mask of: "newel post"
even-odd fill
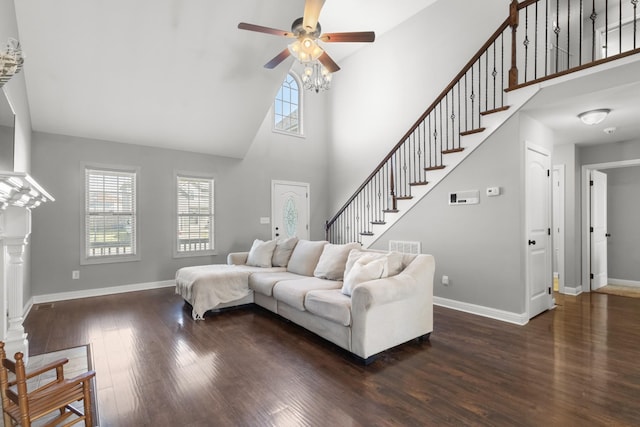
[[[511,63],[511,67],[509,71],[509,88],[512,88],[518,84],[517,54],[516,51],[517,42],[516,40],[517,28],[519,24],[519,17],[518,0],[512,0],[510,5],[509,24],[512,29]]]

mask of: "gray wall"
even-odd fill
[[[324,224],[327,218],[326,145],[324,141],[323,98],[307,96],[305,130],[307,138],[299,138],[272,133],[270,129],[271,115],[266,118],[246,157],[241,160],[200,154],[34,132],[33,157],[33,175],[56,198],[56,202],[45,204],[34,211],[32,243],[32,295],[101,288],[111,286],[144,283],[172,279],[181,266],[226,262],[226,256],[230,251],[248,250],[254,238],[271,239],[271,225],[260,225],[259,218],[271,216],[270,188],[272,179],[307,182],[311,185],[311,238],[324,239]],[[82,162],[136,166],[140,167],[138,186],[138,213],[140,261],[97,265],[80,265],[80,252],[83,187]],[[174,170],[181,170],[214,174],[215,181],[215,243],[218,256],[173,259],[172,254],[175,207]],[[71,270],[80,270],[80,280],[71,280]]]
[[[463,164],[454,170],[380,239],[373,247],[387,250],[389,240],[422,241],[422,253],[434,254],[436,261],[434,296],[516,313],[523,313],[525,309],[522,246],[523,226],[522,199],[522,144],[518,143],[520,131],[520,122],[517,114],[504,125],[465,160]],[[480,190],[480,203],[476,205],[449,206],[448,201],[449,192],[474,189]],[[488,198],[485,194],[486,187],[500,186],[501,196]],[[442,275],[449,275],[450,285],[445,287],[441,282]]]
[[[375,43],[367,46],[340,62],[342,68],[333,80],[330,95],[330,118],[331,122],[330,147],[330,205],[333,212],[337,211],[421,115],[430,104],[507,17],[509,13],[509,0],[444,0],[436,2],[390,31],[376,38]]]
[[[604,163],[617,162],[635,159],[640,159],[640,140],[613,143],[606,143],[586,146],[564,145],[555,147],[552,159],[553,164],[566,164],[565,196],[566,240],[565,254],[566,286],[586,289],[590,288],[588,283],[583,283],[582,266],[582,251],[583,247],[582,234],[582,166]]]
[[[14,163],[14,131],[13,127],[4,126],[0,126],[0,171],[13,171]],[[0,99],[0,102],[5,102],[5,99]],[[3,97],[3,95],[0,91],[0,97]]]
[[[606,170],[608,191],[608,210],[607,214],[608,232],[612,235],[608,240],[608,276],[614,279],[634,281],[640,282],[640,222],[637,214],[640,209],[640,201],[637,196],[640,192],[640,166],[622,168]]]

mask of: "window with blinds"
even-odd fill
[[[210,253],[214,248],[214,214],[214,201],[213,180],[208,178],[192,177],[177,175],[177,254]]]
[[[85,168],[85,257],[87,261],[99,259],[117,259],[135,256],[137,248],[136,229],[136,173],[129,171],[105,170]]]

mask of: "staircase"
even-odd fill
[[[333,243],[359,242],[367,248],[378,239],[514,114],[539,91],[537,83],[640,52],[640,35],[638,31],[637,0],[579,0],[579,4],[574,0],[513,0],[509,9],[509,16],[440,94],[336,214],[326,224],[326,239]],[[599,41],[604,41],[604,48],[600,48]]]

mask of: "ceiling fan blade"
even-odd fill
[[[321,10],[326,0],[306,0],[304,9],[303,20],[303,27],[308,33],[312,33],[316,28]]]
[[[333,73],[340,70],[340,68],[326,52],[323,52],[319,58],[318,59],[319,62],[331,73]]]
[[[285,49],[263,66],[266,68],[270,69],[274,68],[290,56],[290,52],[288,48],[285,48]]]
[[[237,25],[239,29],[264,33],[278,36],[289,37],[289,38],[294,37],[293,33],[286,31],[258,25],[241,22]]]
[[[375,38],[375,33],[372,31],[368,31],[366,32],[350,32],[330,33],[326,33],[321,36],[320,39],[325,42],[374,42]]]

